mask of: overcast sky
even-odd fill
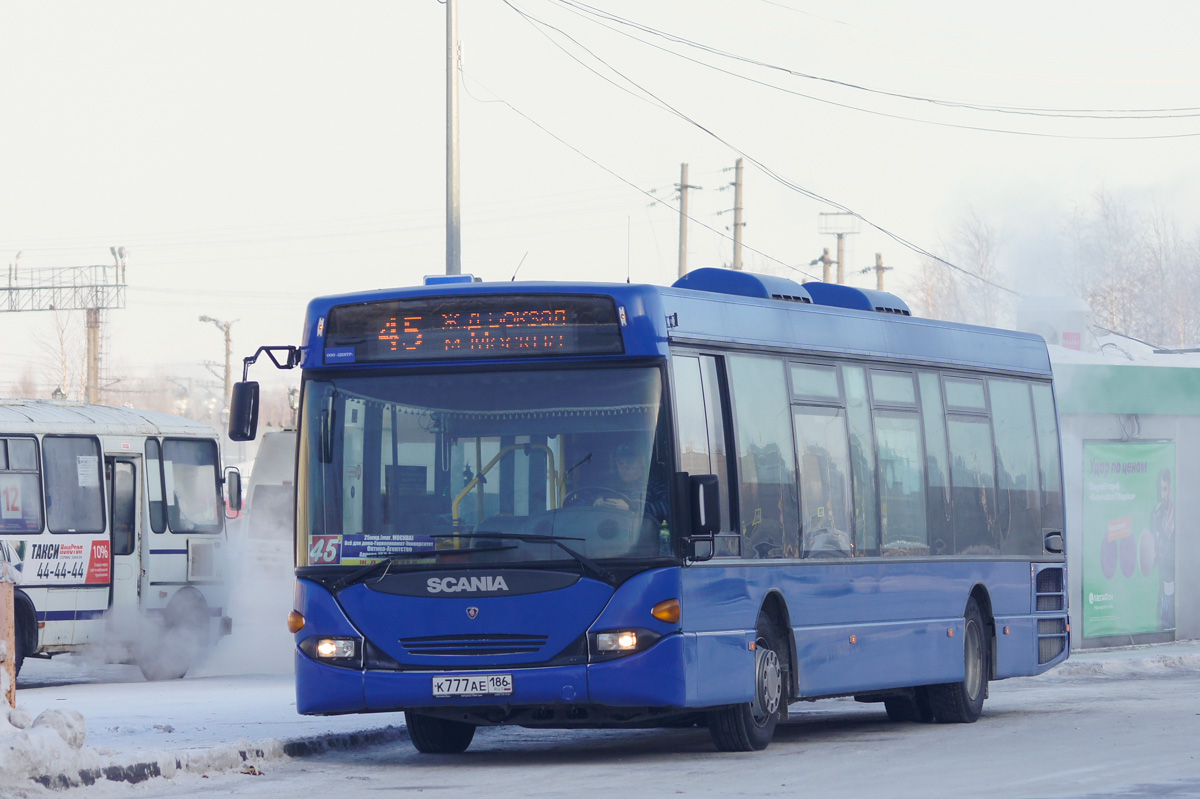
[[[490,279],[591,279],[669,283],[676,277],[679,221],[674,196],[682,162],[690,165],[690,267],[730,263],[734,161],[744,157],[744,268],[806,279],[821,272],[808,264],[835,240],[818,232],[819,213],[847,209],[917,246],[936,251],[968,207],[999,228],[1019,291],[1055,290],[1052,237],[1069,211],[1101,189],[1162,208],[1191,230],[1200,216],[1199,5],[1193,2],[1002,3],[800,0],[460,0],[458,11],[462,58],[460,109],[463,270]],[[445,5],[434,0],[378,2],[4,2],[0,2],[0,262],[27,277],[40,268],[110,263],[109,246],[127,247],[128,306],[105,315],[107,377],[133,370],[204,374],[200,362],[223,359],[222,334],[198,315],[232,321],[236,358],[261,345],[297,342],[306,301],[319,294],[410,284],[445,269]],[[0,313],[0,393],[7,393],[31,363],[40,382],[53,387],[55,367],[45,367],[55,325],[50,313]],[[874,284],[861,270],[883,253],[890,288],[903,295],[921,257],[864,222],[845,259],[853,282]],[[82,350],[82,312],[72,322]]]

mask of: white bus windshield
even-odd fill
[[[394,558],[413,564],[470,566],[565,560],[563,548],[544,539],[551,536],[586,558],[652,558],[669,555],[667,484],[669,469],[660,442],[662,377],[658,368],[628,368],[423,374],[340,378],[307,381],[299,449],[298,565],[360,565]]]

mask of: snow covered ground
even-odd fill
[[[27,662],[18,685],[18,707],[6,716],[0,712],[0,796],[31,795],[42,790],[31,779],[55,786],[111,778],[135,781],[148,776],[172,777],[179,772],[211,773],[258,768],[272,759],[405,737],[402,714],[323,717],[296,715],[290,661],[278,659],[277,643],[260,630],[252,650],[264,655],[250,661],[237,636],[224,643],[203,667],[183,680],[145,683],[136,667],[94,664],[79,656]],[[1177,667],[1200,668],[1200,641],[1078,653],[1065,665],[1038,680],[1063,676],[1149,674]],[[243,635],[256,638],[248,628]]]
[[[292,672],[293,640],[285,628],[293,581],[287,561],[291,553],[281,551],[282,566],[246,558],[233,561],[248,565],[245,571],[231,574],[233,630],[182,680],[147,683],[136,666],[105,664],[82,654],[61,655],[49,660],[27,659],[18,680],[17,707],[11,711],[0,703],[0,797],[9,797],[14,787],[36,778],[58,784],[98,778],[136,779],[147,774],[173,775],[179,768],[195,771],[241,768],[249,759],[280,757],[287,742],[302,742],[309,750],[349,742],[356,731],[367,730],[377,735],[402,735],[403,715],[307,717],[296,714]]]

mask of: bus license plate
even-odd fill
[[[432,683],[432,692],[434,697],[499,695],[506,696],[512,694],[512,674],[490,674],[488,675],[451,676],[434,677]]]

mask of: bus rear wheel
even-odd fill
[[[989,654],[989,645],[982,613],[975,599],[971,598],[968,602],[964,616],[964,679],[960,682],[928,686],[927,690],[934,715],[940,723],[972,723],[980,717],[987,691]]]
[[[708,712],[708,724],[711,736],[719,751],[758,751],[766,748],[772,739],[780,717],[785,693],[783,660],[785,656],[782,640],[769,617],[761,611],[757,619],[756,631],[754,699],[748,703],[718,708]]]
[[[430,754],[457,754],[466,751],[473,739],[477,726],[469,723],[431,717],[405,710],[406,726],[412,743],[419,752]]]

